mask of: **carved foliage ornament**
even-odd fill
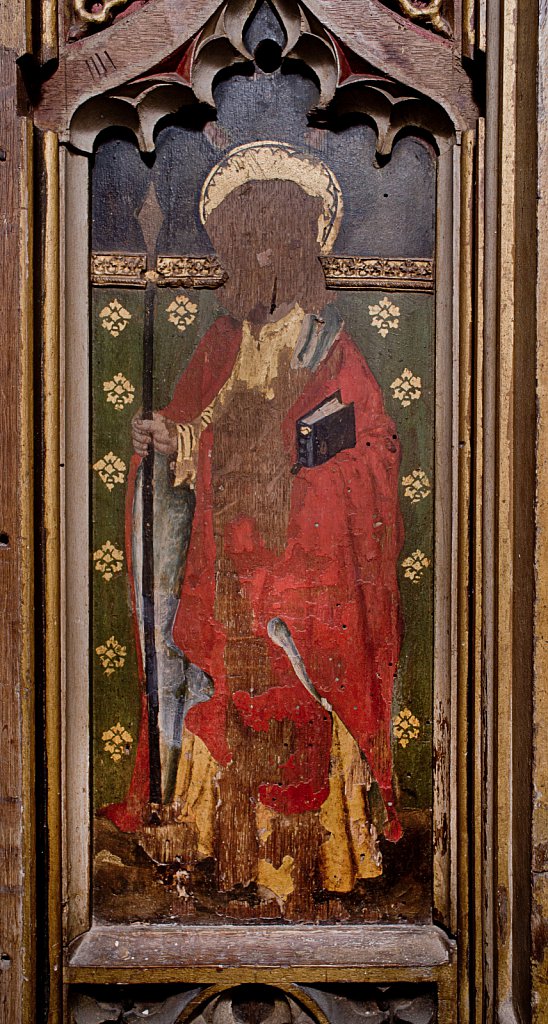
[[[108,1021],[131,1024],[144,1020],[156,1021],[160,1024],[257,1024],[359,1024],[366,1020],[372,1024],[435,1024],[437,1017],[434,994],[414,992],[412,986],[406,991],[397,993],[388,986],[380,990],[371,986],[360,986],[360,993],[352,985],[346,994],[340,989],[336,992],[292,985],[290,992],[262,986],[242,986],[219,993],[214,993],[207,990],[191,989],[158,1002],[134,1003],[107,1002],[88,995],[78,994],[73,1001],[72,1010],[75,1024],[104,1024]]]
[[[431,0],[431,2],[423,3],[412,2],[412,0],[397,0],[402,13],[412,20],[424,22],[432,27],[436,31],[445,36],[450,36],[451,32],[449,24],[442,15],[443,0]]]
[[[413,0],[397,0],[401,13],[411,20],[424,23],[444,36],[451,36],[450,27],[442,12],[444,0],[429,0],[429,2],[413,2]],[[126,6],[130,0],[77,0],[73,0],[75,15],[80,22],[89,25],[104,26],[112,20],[117,8]],[[228,36],[243,57],[248,59],[252,56],[241,43],[242,29],[256,5],[256,0],[239,0],[226,25]],[[294,49],[302,31],[296,28],[295,18],[292,11],[293,4],[287,0],[269,0],[286,28],[288,42],[284,55]],[[301,11],[301,26],[306,17]]]
[[[74,0],[74,10],[76,15],[79,20],[85,23],[100,25],[105,25],[112,19],[116,8],[127,4],[128,0],[107,0],[103,3],[97,2],[89,4],[88,0]]]

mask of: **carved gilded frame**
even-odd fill
[[[517,278],[512,246],[516,243],[525,263],[531,220],[529,197],[518,176],[531,145],[515,119],[502,123],[499,110],[516,110],[515,80],[531,95],[532,85],[523,64],[524,32],[513,21],[510,3],[500,12],[492,8],[485,28],[480,4],[477,41],[490,38],[488,74],[491,85],[484,124],[461,135],[459,145],[440,163],[440,186],[449,215],[439,225],[438,273],[449,277],[454,287],[441,293],[439,301],[453,304],[454,332],[444,351],[455,411],[451,427],[455,455],[453,495],[459,513],[457,534],[446,540],[454,565],[452,629],[449,641],[458,687],[452,722],[452,774],[443,779],[452,794],[466,792],[469,800],[452,801],[452,829],[458,837],[456,869],[450,874],[447,927],[459,936],[458,979],[454,966],[388,964],[380,942],[366,963],[361,952],[352,956],[349,930],[340,929],[341,961],[329,966],[319,946],[317,963],[300,964],[292,943],[276,968],[270,961],[224,968],[223,985],[264,980],[281,986],[316,981],[435,980],[439,986],[441,1019],[456,1020],[456,999],[459,992],[459,1019],[467,1020],[486,1003],[512,1012],[526,1001],[523,943],[517,942],[520,900],[524,900],[527,848],[520,833],[517,809],[527,790],[527,777],[510,772],[528,735],[526,702],[528,654],[529,580],[519,563],[532,548],[532,530],[517,522],[516,508],[529,513],[532,494],[530,438],[517,415],[534,390],[526,332],[535,315],[525,316],[531,286]],[[49,848],[48,897],[49,1021],[62,1020],[68,984],[142,982],[143,965],[136,971],[109,960],[109,941],[96,930],[84,958],[62,956],[64,944],[86,929],[86,868],[71,856],[64,862],[62,845],[87,826],[66,789],[78,789],[85,774],[85,746],[73,741],[73,728],[80,728],[73,701],[65,703],[68,662],[63,657],[66,607],[73,613],[77,594],[64,585],[63,563],[76,539],[79,521],[66,513],[73,497],[70,460],[78,457],[78,448],[64,445],[64,423],[76,424],[86,418],[80,394],[64,384],[78,376],[84,343],[81,296],[77,307],[73,300],[89,269],[71,256],[88,248],[81,196],[86,194],[86,158],[58,147],[69,139],[67,127],[47,128],[48,97],[55,93],[51,78],[35,115],[37,169],[42,192],[35,211],[41,229],[37,260],[43,299],[38,315],[42,342],[43,422],[43,523],[48,542],[44,560],[44,656]],[[165,945],[157,947],[157,964],[145,968],[147,982],[218,982],[218,966],[166,962]],[[371,12],[379,16],[379,4],[346,0],[343,14],[360,38],[360,23]],[[30,374],[28,317],[23,319],[22,410],[28,423]],[[53,7],[44,3],[44,53],[51,56],[55,38]],[[338,13],[336,0],[316,0],[308,4],[328,26]],[[385,68],[387,59],[374,38],[364,44],[367,58]],[[117,23],[108,32],[128,34],[133,17],[143,20],[147,9]],[[79,101],[88,97],[72,69],[69,80]],[[27,876],[27,920],[32,906],[32,876]],[[472,52],[473,37],[468,27],[464,33],[464,52]],[[23,253],[29,249],[28,224],[22,219]],[[29,466],[30,452],[22,448],[22,465]],[[19,143],[29,153],[30,137]],[[32,934],[27,932],[27,951],[32,948]],[[518,210],[525,210],[525,224],[518,219]]]

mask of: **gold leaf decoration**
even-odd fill
[[[91,257],[91,275],[92,283],[101,287],[115,286],[119,287],[130,286],[145,286],[144,274],[146,270],[146,256],[142,254],[128,254],[92,252]]]
[[[420,470],[413,470],[411,474],[403,478],[402,482],[405,497],[409,498],[412,503],[416,503],[424,499],[430,495],[431,491],[431,484],[425,472]]]
[[[443,0],[428,0],[425,2],[418,3],[413,0],[398,0],[401,12],[412,20],[420,20],[424,21],[441,34],[447,37],[451,37],[451,29],[449,23],[442,15]]]
[[[168,321],[172,323],[177,327],[179,331],[183,332],[192,324],[195,319],[198,306],[189,297],[183,294],[174,299],[167,308]]]
[[[394,734],[403,748],[406,748],[409,742],[418,738],[420,730],[420,722],[407,707],[399,713],[394,720],[393,727]]]
[[[369,313],[372,319],[372,326],[377,328],[380,335],[385,338],[390,330],[397,330],[399,326],[400,309],[386,296],[377,304],[369,306]]]
[[[368,258],[360,256],[322,255],[320,261],[325,274],[327,286],[334,289],[386,290],[432,292],[434,288],[434,269],[432,260],[402,259],[392,259],[381,257]],[[215,288],[226,282],[226,274],[215,256],[202,257],[185,255],[173,256],[158,255],[156,263],[156,272],[162,284],[181,289]],[[130,256],[113,253],[93,252],[91,265],[92,283],[100,287],[145,287],[146,256],[142,254]]]
[[[111,451],[95,463],[93,468],[98,474],[100,478],[105,484],[110,492],[116,484],[123,484],[125,480],[126,464]]]
[[[107,402],[113,404],[116,410],[121,411],[128,405],[134,402],[135,389],[129,380],[121,373],[117,373],[112,380],[103,382],[103,389],[106,394]]]
[[[96,648],[96,652],[104,669],[105,674],[108,676],[112,675],[116,669],[124,667],[127,652],[127,648],[119,644],[115,637],[111,636],[105,643]]]
[[[122,305],[118,300],[114,299],[106,306],[103,309],[99,314],[103,328],[109,332],[114,338],[118,337],[125,328],[131,319],[131,315]]]
[[[430,565],[430,560],[419,548],[402,562],[402,566],[405,570],[405,578],[409,579],[412,583],[417,584],[421,582],[424,572]]]
[[[106,541],[93,555],[96,570],[100,573],[105,581],[108,581],[121,571],[123,567],[123,553],[113,545],[111,541]]]
[[[133,738],[129,732],[118,721],[118,723],[102,733],[102,737],[105,752],[109,753],[113,761],[117,762],[121,760],[123,756],[129,755],[133,742]]]
[[[414,401],[420,399],[422,391],[422,385],[421,378],[413,374],[407,367],[398,378],[392,382],[391,387],[394,399],[400,401],[403,408],[407,407]]]

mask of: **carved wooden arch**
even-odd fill
[[[259,1018],[262,1024],[363,1024],[364,1019],[371,1024],[435,1024],[437,1007],[433,989],[425,989],[411,997],[396,986],[353,986],[349,992],[334,985],[316,989],[309,986],[289,983],[255,985],[244,983],[227,986],[212,985],[199,989],[194,988],[151,1003],[136,997],[133,1003],[128,999],[124,1004],[114,998],[107,1003],[98,992],[78,995],[72,1002],[74,1024],[99,1024],[98,1017],[114,1021],[116,1013],[129,1022],[158,1016],[162,1024],[254,1024]]]
[[[144,74],[152,67],[182,48],[224,4],[207,0],[203,3],[181,6],[174,0],[149,0],[145,7],[116,22],[99,33],[73,43],[61,57],[58,69],[42,86],[40,101],[36,113],[36,123],[40,128],[55,130],[65,140],[73,113],[84,101],[124,84],[128,79]],[[455,43],[427,33],[388,10],[376,0],[346,0],[344,8],[333,0],[312,0],[307,6],[315,16],[357,54],[382,73],[432,98],[446,110],[458,131],[472,127],[477,116],[472,83],[462,64],[462,59]],[[228,39],[250,5],[246,2],[230,6],[234,16],[228,20]],[[138,53],[134,54],[132,42],[139,39]]]
[[[155,133],[158,122],[189,104],[200,102],[215,107],[213,88],[217,76],[226,69],[252,65],[254,56],[245,47],[243,32],[249,13],[235,0],[224,0],[221,12],[217,12],[194,38],[185,61],[185,72],[152,72],[142,78],[85,100],[75,109],[65,134],[66,138],[78,151],[91,153],[99,134],[110,126],[124,127],[133,132],[143,153],[155,150]],[[411,130],[428,138],[439,153],[452,144],[458,127],[439,103],[373,70],[365,74],[342,74],[337,43],[316,24],[311,27],[298,6],[286,0],[286,9],[280,17],[288,40],[280,57],[308,65],[319,83],[320,97],[313,115],[335,120],[351,114],[363,114],[373,126],[377,135],[377,153],[379,158],[388,158],[397,139],[403,132]],[[166,54],[165,64],[170,62],[170,55]],[[255,5],[247,4],[251,12]]]
[[[362,989],[355,988],[352,994],[328,987],[323,991],[303,985],[284,984],[259,988],[247,985],[229,987],[211,986],[193,997],[172,1024],[238,1024],[246,1018],[240,1016],[238,1004],[249,1002],[252,1007],[254,999],[269,998],[272,1010],[266,1011],[262,1024],[362,1024],[364,1019],[374,1024],[434,1024],[436,1017],[435,999],[425,991],[410,1000],[395,988],[369,986]]]
[[[234,1000],[244,996],[253,999],[253,993],[259,991],[248,985],[230,987],[220,986],[212,986],[202,991],[192,999],[177,1018],[176,1024],[188,1024],[192,1021],[196,1024],[231,1024],[235,1019],[233,1007]],[[262,992],[267,994],[272,1000],[272,1010],[265,1019],[264,1024],[293,1024],[295,1010],[303,1016],[302,1024],[330,1024],[328,1017],[311,995],[301,987],[289,984],[271,987],[263,986]]]

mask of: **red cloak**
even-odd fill
[[[253,611],[255,635],[266,638],[268,620],[278,615],[287,623],[311,680],[355,738],[381,791],[388,817],[385,836],[395,842],[402,834],[394,805],[390,731],[393,682],[399,656],[401,633],[397,564],[404,536],[398,497],[400,447],[394,424],[385,412],[380,387],[349,335],[342,329],[285,418],[282,428],[288,473],[296,460],[296,421],[339,389],[343,403],[355,403],[356,447],[342,451],[324,465],[302,469],[294,479],[286,547],[280,556],[266,547],[251,517],[240,518],[226,527],[225,552],[231,557]],[[295,748],[281,772],[282,783],[261,785],[258,798],[272,809],[288,814],[318,809],[327,797],[331,738],[331,717],[299,683],[285,655],[268,640],[273,672],[279,683],[258,696],[229,692],[224,661],[225,627],[215,619],[215,552],[211,484],[211,456],[215,430],[212,424],[201,435],[196,486],[196,504],[179,607],[172,637],[188,658],[215,680],[214,697],[190,709],[185,727],[202,739],[220,766],[231,762],[226,725],[227,703],[232,700],[248,726],[255,731],[267,730],[270,719],[291,719],[294,724]],[[242,325],[227,316],[217,320],[202,339],[163,414],[177,423],[193,421],[211,404],[232,371],[242,337]],[[142,684],[142,714],[136,762],[127,800],[103,811],[121,829],[131,831],[141,826],[148,799],[148,743],[146,698]],[[139,458],[133,457],[127,496],[126,543],[130,574],[133,494]]]

